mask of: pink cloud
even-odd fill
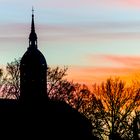
[[[90,54],[86,56],[86,61],[89,63],[94,62],[95,66],[106,66],[114,68],[124,68],[137,69],[135,68],[140,67],[140,56],[129,56],[115,55],[111,55],[99,54],[95,55],[97,54],[92,55]]]
[[[51,8],[49,7],[53,8],[51,7],[56,8],[72,8],[87,7],[94,7],[98,6],[107,7],[113,7],[111,6],[115,7],[130,8],[139,8],[140,6],[140,1],[138,0],[103,0],[99,1],[95,0],[72,0],[68,1],[64,0],[59,0],[59,2],[58,2],[54,0],[48,1],[41,0],[35,3],[38,5],[40,5],[40,6],[45,8],[46,7]]]
[[[126,9],[136,8],[140,8],[140,1],[138,0],[103,0],[95,3],[99,3],[97,4],[105,7],[112,7],[110,8],[116,7],[114,8],[118,7]]]
[[[138,0],[117,0],[116,2],[120,7],[133,8],[139,8],[140,6],[140,1]]]

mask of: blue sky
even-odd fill
[[[44,55],[49,65],[54,66],[63,66],[65,65],[69,67],[69,75],[70,79],[74,79],[76,81],[83,81],[84,78],[91,82],[93,77],[93,81],[98,81],[103,80],[100,75],[104,78],[103,74],[108,76],[117,75],[130,75],[140,69],[140,49],[140,4],[139,0],[116,0],[118,1],[110,0],[27,0],[22,1],[16,0],[0,0],[0,57],[1,55],[0,64],[4,66],[7,62],[11,62],[15,58],[21,57],[28,47],[28,37],[30,32],[31,12],[32,5],[34,6],[35,12],[35,17],[36,31],[38,36],[39,48]],[[128,65],[126,59],[130,61],[133,65]],[[96,69],[101,70],[97,72]]]

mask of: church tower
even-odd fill
[[[45,58],[42,53],[38,50],[37,37],[37,35],[35,31],[34,16],[34,11],[32,8],[32,15],[31,28],[31,32],[29,36],[29,46],[27,49],[27,50],[23,56],[20,63],[20,100],[25,101],[32,101],[41,99],[47,96],[47,89],[46,85],[47,83],[46,78],[47,80],[46,74],[47,70],[47,66]]]

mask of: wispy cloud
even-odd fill
[[[47,35],[47,39],[48,37],[48,36],[60,39],[69,40],[74,39],[79,41],[79,40],[83,41],[82,40],[86,41],[87,40],[92,40],[97,39],[95,40],[108,39],[112,39],[114,40],[119,39],[123,40],[124,39],[139,39],[140,37],[140,32],[138,29],[138,27],[140,23],[113,23],[109,22],[107,23],[95,23],[91,24],[91,23],[86,24],[82,24],[82,23],[79,25],[75,24],[75,25],[70,24],[68,25],[52,25],[46,24],[48,25],[42,24],[38,25],[38,29],[40,30],[41,34]]]
[[[121,68],[125,69],[126,67],[126,69],[130,68],[131,69],[135,69],[140,68],[140,56],[132,56],[118,55],[102,54],[98,54],[90,55],[90,54],[86,56],[86,60],[90,62],[88,63],[94,62],[95,64],[95,66],[106,66],[117,69]]]
[[[45,35],[47,35],[46,38],[55,39],[66,39],[71,40],[69,39],[85,40],[83,39],[87,40],[98,39],[98,40],[103,39],[139,39],[140,37],[140,32],[139,27],[140,23],[139,21],[123,22],[122,21],[116,22],[106,21],[103,21],[99,22],[92,22],[84,23],[84,22],[72,24],[71,23],[67,24],[64,23],[62,24],[53,23],[55,24],[44,23],[41,23],[37,25],[37,21],[36,24],[36,29],[42,33],[40,35],[45,38]],[[30,21],[27,23],[15,23],[0,23],[0,36],[3,35],[17,34],[20,35],[20,33],[24,34],[24,36],[26,32],[26,35],[28,30],[29,32],[30,26]]]
[[[110,55],[103,55],[100,57],[104,60],[110,61],[114,63],[115,66],[115,64],[118,65],[116,64],[121,65],[125,67],[134,68],[139,68],[140,66],[140,56],[124,56]]]
[[[118,77],[124,80],[125,81],[130,82],[136,78],[137,77],[135,77],[138,72],[139,74],[140,68],[140,67],[135,68],[137,69],[125,68],[121,68],[105,67],[84,67],[78,66],[74,66],[70,68],[69,69],[68,74],[68,78],[69,80],[73,80],[74,82],[85,83],[89,85],[91,85],[95,83],[100,83],[104,81],[108,78],[113,77],[111,78],[117,77],[118,79]]]
[[[101,6],[113,7],[111,6],[117,7],[115,6],[126,8],[136,8],[140,7],[140,1],[138,0],[114,0],[116,1],[112,0],[104,0],[100,1],[94,0],[73,0],[69,1],[63,0],[59,0],[59,2],[58,2],[55,0],[50,0],[52,1],[47,0],[43,1],[45,0],[40,0],[36,3],[43,7],[51,7],[68,8],[77,7],[75,8],[83,6],[85,7],[88,6],[92,7]]]

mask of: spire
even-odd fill
[[[32,48],[37,48],[37,36],[35,32],[34,18],[34,10],[32,6],[32,17],[31,28],[31,32],[29,38],[29,47]]]
[[[32,6],[32,17],[31,30],[33,32],[35,32],[35,28],[34,21],[34,10]]]

